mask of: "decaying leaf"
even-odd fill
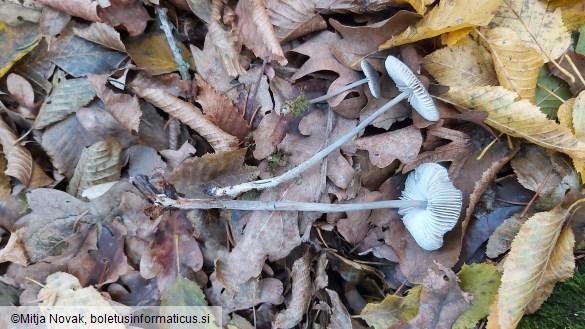
[[[276,146],[282,141],[286,134],[287,123],[289,118],[283,115],[279,115],[275,113],[270,113],[265,115],[254,133],[254,140],[256,144],[256,147],[253,154],[256,159],[261,160],[266,158],[276,150]]]
[[[377,135],[356,139],[355,144],[358,149],[368,150],[371,163],[380,168],[390,165],[393,161],[397,159],[403,163],[407,164],[415,160],[419,152],[422,141],[422,137],[420,131],[412,126],[409,127]]]
[[[81,107],[86,105],[95,97],[95,93],[90,84],[88,78],[82,78],[63,80],[57,85],[50,96],[46,100],[39,112],[33,126],[37,129],[41,129],[64,119],[70,114],[75,112]]]
[[[504,264],[504,271],[499,291],[498,310],[498,324],[504,328],[515,328],[525,312],[534,312],[550,294],[555,283],[566,279],[572,276],[574,265],[573,248],[574,240],[572,231],[570,227],[562,228],[569,212],[558,206],[552,210],[536,214],[523,224],[511,245],[511,250]]]
[[[486,248],[486,256],[493,258],[497,257],[505,252],[510,249],[512,242],[518,233],[521,227],[528,219],[528,217],[520,218],[518,213],[505,220],[500,226],[499,225],[496,229],[492,234],[489,239]]]
[[[192,104],[184,101],[161,89],[146,88],[142,88],[135,86],[131,86],[131,91],[160,109],[177,118],[200,134],[204,138],[209,142],[216,152],[233,150],[237,148],[238,140],[233,136],[226,133],[211,122],[207,117],[203,115],[199,109]]]
[[[123,125],[129,130],[136,132],[139,130],[140,119],[142,114],[137,97],[121,93],[116,93],[107,87],[108,75],[102,75],[98,76],[94,75],[89,75],[88,79],[97,96],[104,102],[106,110]]]
[[[360,313],[360,318],[364,319],[368,324],[376,329],[385,329],[400,321],[408,321],[415,317],[418,312],[418,305],[420,300],[421,284],[407,291],[406,296],[402,297],[388,294],[381,303],[368,303]]]
[[[236,9],[236,13],[239,19],[237,24],[240,41],[249,48],[252,49],[257,57],[262,58],[267,57],[269,62],[273,60],[277,61],[284,66],[287,62],[282,49],[274,31],[271,21],[266,9],[265,0],[244,0],[238,2]]]
[[[205,306],[208,304],[201,288],[194,282],[179,275],[171,286],[162,297],[161,306]]]
[[[159,152],[167,161],[167,166],[171,171],[177,168],[182,162],[196,154],[196,150],[189,142],[185,142],[178,150],[174,150],[166,149]]]
[[[150,17],[142,2],[125,0],[109,0],[107,6],[101,4],[97,8],[97,13],[101,21],[106,23],[113,27],[124,28],[132,37],[141,34],[145,29],[150,18]]]
[[[545,62],[558,58],[568,49],[571,43],[571,37],[563,22],[560,9],[550,12],[547,11],[547,3],[537,0],[504,0],[497,3],[499,6],[495,15],[489,24],[489,28],[500,27],[506,27],[515,31],[521,39],[542,55]]]
[[[526,99],[533,103],[535,99],[535,90],[537,79],[540,69],[544,62],[537,51],[525,44],[512,29],[500,28],[492,28],[486,33],[488,38],[488,43],[490,47],[496,72],[501,86],[513,91],[517,92],[522,99]]]
[[[272,328],[292,328],[300,322],[307,311],[312,294],[311,278],[310,274],[311,270],[310,266],[312,258],[310,253],[306,252],[303,256],[293,263],[291,272],[292,284],[292,292],[291,301],[285,310],[277,314],[272,324]]]
[[[314,4],[308,1],[285,0],[285,1],[266,0],[265,3],[268,15],[274,28],[276,36],[282,44],[293,39],[321,30],[325,29],[327,25],[324,19],[316,11]]]
[[[105,47],[113,49],[122,52],[126,52],[125,46],[120,38],[120,34],[112,27],[104,23],[96,22],[87,27],[82,29],[75,27],[74,31],[77,36]]]
[[[332,315],[331,313],[330,324],[326,329],[351,329],[351,318],[349,313],[346,308],[343,304],[340,297],[335,291],[329,289],[325,289],[331,301]]]
[[[11,262],[25,267],[28,263],[28,257],[25,249],[23,243],[23,238],[28,228],[23,227],[13,232],[12,232],[8,241],[4,247],[0,251],[0,263],[7,262]]]
[[[97,14],[97,7],[99,2],[94,2],[82,0],[63,1],[55,0],[38,0],[41,2],[63,12],[67,13],[72,16],[79,17],[92,22],[99,21],[99,18]]]
[[[122,164],[121,147],[117,141],[113,140],[98,142],[83,150],[79,161],[77,165],[73,176],[70,181],[67,190],[69,194],[80,197],[84,190],[92,186],[104,183],[115,181],[120,178]]]
[[[39,43],[40,33],[38,26],[36,24],[28,23],[23,24],[17,27],[12,27],[0,21],[0,37],[3,41],[2,51],[0,51],[0,77],[4,76],[17,61],[33,49]]]
[[[515,101],[518,96],[515,92],[509,91],[501,87],[452,87],[448,93],[442,96],[456,105],[467,109],[487,111],[488,115],[487,124],[499,130],[512,136],[524,138],[536,144],[565,153],[577,159],[585,159],[585,143],[577,139],[568,128],[564,127],[549,119],[535,106],[525,100]]]
[[[470,41],[450,47],[446,47],[438,50],[424,57],[421,62],[425,68],[429,71],[438,82],[444,85],[451,86],[459,85],[463,84],[469,86],[479,86],[490,85],[494,86],[498,85],[497,79],[490,54],[482,45],[475,41],[469,40]]]
[[[392,37],[378,47],[384,49],[433,37],[448,32],[470,27],[483,26],[487,25],[491,20],[497,9],[500,1],[496,0],[483,1],[481,4],[473,3],[463,0],[455,0],[451,1],[442,1],[435,7],[420,21],[400,34]]]

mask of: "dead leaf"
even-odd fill
[[[256,144],[253,154],[256,159],[261,160],[266,158],[276,150],[276,146],[282,141],[286,134],[289,118],[283,115],[279,115],[275,113],[270,113],[265,115],[260,124],[254,133],[254,140]]]
[[[281,44],[289,41],[326,28],[327,25],[324,19],[316,11],[313,2],[303,1],[286,0],[282,1],[268,0],[265,3],[268,15],[274,28],[277,37]]]
[[[112,27],[104,23],[96,22],[87,27],[83,29],[75,27],[73,32],[78,36],[82,38],[105,47],[116,50],[120,52],[126,52],[125,46],[120,38],[120,34]]]
[[[206,117],[202,114],[200,110],[193,105],[174,96],[163,90],[148,88],[140,88],[136,86],[130,86],[131,91],[152,104],[180,120],[198,133],[209,142],[216,152],[227,151],[237,149],[238,140],[233,136],[228,134],[216,126]]]
[[[237,137],[241,142],[246,138],[250,131],[247,123],[239,112],[237,107],[233,105],[231,100],[221,94],[199,76],[197,74],[196,79],[198,88],[199,88],[196,101],[202,106],[204,114],[216,125],[221,129],[231,135]]]
[[[351,323],[351,318],[348,312],[338,295],[335,291],[329,289],[325,289],[331,301],[332,307],[332,312],[329,327],[328,325],[327,329],[348,329],[352,328]]]
[[[311,267],[310,267],[312,259],[310,252],[306,252],[304,255],[293,263],[291,273],[290,275],[292,280],[292,293],[291,300],[286,309],[278,313],[272,322],[272,328],[283,328],[287,329],[295,326],[302,320],[308,309],[312,294],[311,277],[310,278]]]
[[[555,9],[558,8],[562,10],[562,17],[564,25],[569,29],[574,31],[580,28],[583,24],[583,20],[585,17],[585,10],[584,4],[577,0],[553,0],[548,3],[548,11],[551,12]]]
[[[462,291],[458,285],[459,280],[455,274],[449,269],[437,263],[439,270],[428,270],[428,276],[423,280],[418,315],[407,323],[396,324],[390,327],[391,329],[411,328],[424,329],[428,328],[445,329],[450,329],[459,316],[470,307],[470,301],[473,300],[473,295]]]
[[[40,39],[40,32],[37,24],[25,23],[15,27],[11,27],[0,21],[0,36],[3,41],[2,51],[0,51],[0,77],[3,77],[12,67],[16,62],[32,50],[38,43]]]
[[[7,76],[6,82],[7,88],[9,92],[13,99],[19,103],[19,106],[16,111],[21,114],[24,118],[29,119],[34,119],[36,115],[38,108],[34,101],[34,91],[30,83],[25,79],[21,76],[14,73],[12,73]]]
[[[503,328],[515,327],[525,312],[534,312],[550,294],[556,282],[563,281],[572,276],[575,264],[573,254],[574,238],[570,227],[563,228],[563,223],[567,220],[568,212],[559,206],[548,212],[537,213],[522,225],[518,234],[512,243],[510,252],[504,264],[504,271],[499,291],[498,312],[498,322]],[[542,247],[535,250],[534,245]]]
[[[252,50],[256,56],[263,59],[267,57],[269,62],[274,60],[279,62],[281,65],[285,65],[287,61],[277,38],[268,14],[264,0],[244,0],[238,2],[235,12],[238,18],[237,26],[241,44],[242,43]]]
[[[203,264],[203,258],[198,244],[192,234],[192,227],[186,216],[185,211],[177,210],[172,210],[164,213],[161,221],[159,224],[152,244],[142,258],[140,262],[140,272],[143,277],[148,279],[157,277],[159,291],[163,292],[167,290],[175,280],[178,275],[185,275],[188,269],[195,272],[200,270]]]
[[[189,9],[200,19],[205,23],[209,24],[211,19],[212,13],[212,3],[211,5],[212,0],[182,0],[187,7],[182,9]],[[175,6],[179,6],[178,1],[170,1],[172,2],[176,2]]]
[[[571,49],[566,51],[564,56],[559,59],[558,64],[567,71],[573,73],[577,75],[585,76],[585,56],[582,54],[580,54]],[[572,93],[577,94],[582,91],[585,85],[581,79],[577,78],[573,81],[564,73],[559,70],[553,63],[549,63],[548,65],[553,75],[565,81],[569,86]],[[571,59],[577,71],[572,67],[574,66],[570,64],[568,59]],[[564,98],[563,95],[561,95],[561,98]]]
[[[102,22],[108,23],[111,27],[121,27],[127,31],[128,31],[131,36],[135,36],[141,34],[145,29],[149,20],[151,18],[141,2],[132,0],[108,0],[109,5],[107,6],[101,5],[97,7],[97,14]]]
[[[396,159],[405,164],[412,162],[416,159],[422,144],[422,136],[419,130],[410,125],[409,127],[381,134],[356,139],[355,144],[358,149],[363,149],[369,152],[370,161],[379,168],[383,168],[389,165]]]
[[[162,161],[161,157],[158,154],[155,149],[144,145],[133,145],[127,149],[126,153],[128,157],[128,173],[130,177],[134,177],[139,174],[149,175],[152,171],[158,168],[166,169],[166,163]]]
[[[130,131],[138,132],[140,121],[142,114],[137,97],[121,93],[116,93],[106,86],[108,79],[108,75],[102,75],[98,76],[94,75],[88,75],[89,83],[95,91],[97,96],[104,102],[106,110],[123,125]]]
[[[361,312],[359,316],[366,321],[368,325],[372,326],[376,329],[388,328],[399,321],[409,321],[417,315],[419,306],[420,296],[422,286],[420,285],[407,290],[406,296],[402,297],[390,294],[386,295],[384,299],[378,303],[368,303]]]
[[[552,12],[547,12],[547,4],[538,0],[504,0],[500,2],[498,1],[499,6],[495,15],[489,25],[490,28],[499,27],[506,27],[515,31],[521,40],[525,41],[527,45],[538,51],[542,55],[545,62],[558,58],[568,49],[571,43],[571,37],[563,22],[560,8]]]
[[[28,262],[28,257],[25,249],[23,243],[23,238],[27,230],[28,229],[23,227],[11,233],[8,241],[4,247],[0,251],[0,263],[7,262],[11,262],[23,266],[27,266]]]
[[[371,228],[370,221],[368,220],[372,211],[370,210],[362,210],[364,211],[346,212],[346,218],[340,218],[335,224],[337,229],[343,238],[349,243],[353,245],[357,245],[363,242]],[[365,188],[361,188],[357,196],[349,201],[342,203],[359,203],[380,201],[382,198],[382,194],[376,191],[372,192]]]
[[[493,233],[489,238],[486,248],[486,256],[490,258],[495,258],[502,254],[510,249],[512,242],[518,233],[521,227],[528,219],[528,217],[520,218],[518,213],[507,219],[499,226],[496,229]]]
[[[15,26],[19,24],[24,20],[33,23],[38,23],[41,16],[41,12],[42,8],[29,8],[19,3],[2,2],[0,5],[0,21],[1,21],[11,26]]]
[[[522,40],[518,37],[517,33],[510,29],[498,27],[490,30],[486,33],[491,51],[496,72],[500,85],[510,90],[517,92],[522,99],[526,99],[533,103],[535,102],[535,98],[537,79],[540,69],[544,62],[538,52],[529,46]]]
[[[104,183],[115,181],[120,179],[122,163],[121,154],[121,146],[117,141],[113,140],[98,142],[83,150],[79,161],[75,169],[75,172],[68,185],[67,192],[79,198],[84,190],[92,186]]]
[[[39,23],[41,31],[44,35],[55,36],[63,31],[63,29],[67,26],[71,19],[70,15],[66,13],[48,6],[43,6],[42,13]]]
[[[427,71],[440,83],[447,86],[453,86],[463,84],[473,86],[481,86],[488,85],[497,86],[498,82],[490,54],[484,47],[474,40],[469,40],[451,47],[446,47],[438,50],[424,57],[421,62]]]
[[[37,0],[58,10],[66,13],[72,16],[79,17],[91,22],[100,21],[97,11],[98,2],[89,1],[83,0],[61,1],[57,0]]]
[[[22,76],[31,83],[36,93],[40,95],[46,95],[51,91],[52,87],[51,83],[47,80],[53,73],[55,66],[56,65],[47,58],[48,48],[47,42],[43,39],[39,43],[39,47],[36,47],[16,63],[13,68],[13,72]]]
[[[4,120],[0,119],[0,143],[2,146],[2,152],[8,161],[7,168],[4,173],[9,176],[15,177],[16,178],[27,187],[33,188],[47,185],[52,183],[52,179],[47,176],[42,169],[33,159],[29,151],[17,142],[17,137],[11,128],[6,124]]]
[[[488,25],[495,13],[500,1],[496,0],[484,1],[480,5],[462,0],[456,0],[452,1],[442,1],[412,27],[380,44],[379,49],[381,50],[416,41],[431,38],[444,33],[470,27],[483,26]]]
[[[108,111],[97,108],[80,108],[75,115],[78,121],[83,127],[87,131],[96,136],[99,141],[110,139],[114,139],[121,144],[122,148],[124,148],[137,143],[136,137],[109,113]]]
[[[167,165],[170,171],[175,170],[182,162],[191,157],[195,155],[196,150],[189,142],[185,142],[178,150],[169,150],[171,149],[162,150],[159,152],[167,161]]]

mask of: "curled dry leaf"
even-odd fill
[[[572,276],[575,265],[573,253],[574,239],[570,226],[562,227],[568,216],[568,211],[557,206],[553,210],[536,214],[523,224],[511,245],[511,250],[504,264],[504,270],[499,293],[497,319],[500,326],[504,328],[515,328],[525,312],[534,312],[550,294],[556,282],[563,281]]]
[[[8,241],[4,247],[0,251],[0,263],[9,262],[23,266],[27,266],[28,262],[28,257],[25,249],[23,243],[23,238],[28,228],[22,227],[11,233],[10,237]]]
[[[537,0],[502,0],[504,1],[498,2],[499,6],[495,15],[489,24],[489,28],[500,27],[506,27],[514,30],[523,41],[542,55],[545,62],[558,58],[568,49],[571,43],[571,36],[563,23],[560,8],[550,12],[547,11],[547,3]]]
[[[0,143],[2,146],[2,151],[7,160],[7,168],[4,173],[9,176],[15,177],[26,186],[31,188],[43,186],[50,184],[52,181],[44,172],[40,166],[34,161],[29,151],[17,142],[17,137],[11,128],[7,125],[3,119],[0,119]]]
[[[83,150],[81,156],[74,173],[67,188],[67,192],[77,197],[81,196],[84,190],[92,186],[104,183],[115,181],[120,179],[122,165],[121,148],[120,144],[115,140],[110,140],[98,142]]]
[[[180,120],[194,130],[209,142],[216,152],[227,151],[237,149],[238,142],[237,138],[223,131],[210,121],[206,116],[202,114],[200,110],[192,104],[184,101],[174,96],[163,90],[148,88],[142,88],[135,86],[131,86],[131,91],[152,104],[174,117]]]
[[[358,149],[363,149],[369,152],[370,161],[379,168],[383,168],[389,165],[396,159],[405,164],[412,162],[416,159],[422,144],[422,136],[419,129],[416,129],[413,125],[405,128],[381,134],[356,139],[355,144]]]
[[[256,144],[253,154],[256,159],[261,160],[266,158],[276,150],[276,146],[282,141],[286,134],[288,120],[288,117],[272,112],[266,115],[265,115],[260,124],[254,133],[254,140]]]
[[[400,34],[392,37],[380,45],[378,49],[386,49],[400,45],[434,37],[444,33],[459,30],[464,28],[488,25],[496,11],[500,2],[499,0],[490,0],[481,2],[481,4],[473,3],[463,0],[455,0],[453,1],[442,1],[436,6],[420,21]]]
[[[186,142],[177,150],[166,149],[158,152],[164,157],[167,162],[168,168],[172,171],[176,169],[182,162],[191,157],[195,155],[196,151],[195,147],[194,147],[188,142]]]
[[[287,61],[284,55],[283,51],[277,38],[265,5],[265,0],[244,0],[238,2],[236,9],[236,13],[238,17],[238,21],[237,26],[241,42],[253,51],[256,56],[260,58],[268,57],[268,61],[278,61],[281,65],[285,65]]]
[[[272,328],[291,328],[298,324],[306,313],[312,296],[311,267],[310,267],[312,259],[310,252],[306,252],[304,255],[293,263],[291,272],[292,286],[292,293],[291,300],[286,309],[277,314],[272,323]]]
[[[148,13],[141,1],[125,0],[108,0],[109,6],[102,5],[97,7],[97,13],[101,21],[108,23],[111,27],[120,27],[128,31],[131,36],[135,36],[141,34],[145,29],[150,18]]]
[[[96,22],[87,27],[82,29],[75,27],[73,32],[78,36],[87,40],[105,47],[110,48],[122,52],[127,52],[124,45],[120,38],[120,34],[112,27],[104,23]]]
[[[306,1],[286,0],[282,1],[276,0],[266,0],[265,5],[279,42],[284,43],[289,41],[317,31],[325,29],[327,25],[324,19],[316,12],[314,3],[310,1]]]
[[[140,119],[142,114],[137,97],[121,93],[116,93],[107,87],[108,75],[88,75],[89,83],[95,91],[97,96],[104,102],[106,110],[117,120],[129,130],[136,132],[139,130]]]
[[[208,33],[205,38],[204,51],[208,50],[221,59],[224,68],[229,76],[234,77],[244,74],[245,71],[240,62],[240,51],[241,45],[238,44],[238,39],[236,33],[236,29],[232,26],[225,27],[221,22],[221,12],[224,7],[222,0],[213,0],[211,11],[211,20],[208,25]],[[199,62],[196,57],[197,67],[199,72]]]
[[[518,36],[513,30],[506,28],[493,28],[486,33],[491,51],[496,72],[501,86],[518,93],[520,97],[534,103],[536,90],[537,79],[540,69],[544,62],[540,54],[534,49],[530,47],[522,40]]]

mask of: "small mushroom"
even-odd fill
[[[462,205],[462,196],[461,191],[457,190],[450,180],[446,169],[440,165],[432,163],[428,163],[419,166],[408,176],[400,200],[423,200],[427,202],[426,207],[401,207],[398,212],[403,216],[404,224],[419,246],[424,249],[430,251],[440,248],[443,244],[443,236],[455,226],[459,217]]]
[[[356,135],[370,124],[377,118],[404,99],[408,99],[413,108],[426,119],[435,121],[439,119],[439,113],[431,97],[422,84],[404,63],[392,56],[388,56],[385,62],[386,68],[390,76],[395,82],[401,93],[378,109],[349,132],[298,166],[279,176],[273,178],[260,180],[222,188],[218,187],[211,187],[208,192],[212,195],[217,197],[222,196],[230,196],[234,197],[241,193],[254,189],[262,189],[276,186],[286,181],[293,179],[306,170],[316,164],[330,153],[350,140]]]
[[[374,202],[347,204],[333,204],[286,201],[269,201],[186,199],[180,198],[172,199],[163,194],[157,194],[156,202],[164,206],[185,209],[210,209],[214,208],[263,211],[302,211],[325,212],[344,212],[390,208],[399,208],[398,213],[402,215],[405,226],[420,247],[429,251],[436,250],[442,246],[444,234],[453,229],[459,218],[462,205],[462,193],[454,187],[448,176],[446,169],[440,165],[432,163],[428,163],[419,166],[408,176],[400,200],[387,200]]]
[[[378,74],[374,68],[366,61],[362,59],[360,65],[365,76],[365,78],[346,85],[341,88],[322,96],[309,100],[311,104],[320,102],[328,99],[360,85],[367,83],[373,97],[378,98],[380,95],[380,79]]]

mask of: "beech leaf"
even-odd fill
[[[571,277],[575,266],[573,252],[574,238],[570,227],[562,227],[570,212],[558,206],[551,211],[537,213],[522,225],[518,234],[512,243],[510,252],[504,264],[504,270],[498,298],[498,323],[503,328],[515,328],[525,312],[530,311],[535,311],[550,294],[555,283]]]
[[[310,33],[325,29],[327,25],[324,19],[317,12],[314,4],[310,1],[286,0],[266,0],[266,7],[268,15],[274,27],[277,38],[282,44],[293,39],[301,37]]]
[[[434,37],[444,33],[454,31],[465,28],[479,26],[486,26],[491,20],[501,0],[490,0],[479,3],[462,0],[447,1],[443,0],[436,6],[420,21],[400,34],[394,36],[379,46],[379,49],[385,49],[417,41]]]

